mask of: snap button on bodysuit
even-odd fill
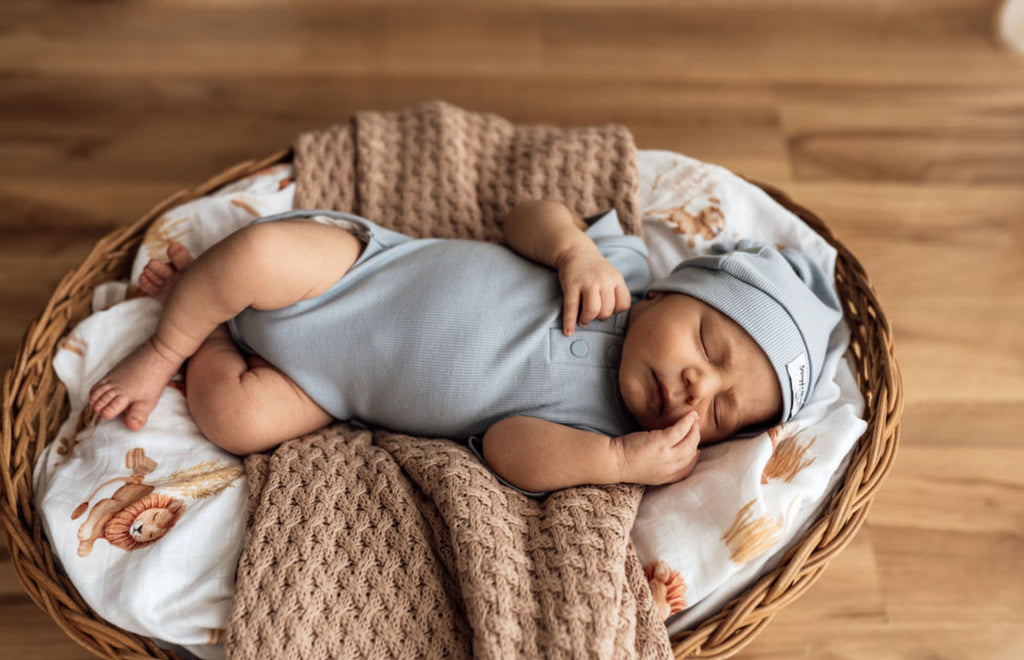
[[[580,358],[585,357],[589,351],[589,345],[584,340],[574,340],[570,346],[570,351],[573,356]]]

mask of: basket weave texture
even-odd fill
[[[66,393],[51,365],[59,341],[89,314],[93,288],[104,280],[125,277],[149,224],[172,207],[207,194],[228,183],[290,158],[290,150],[282,150],[266,158],[243,162],[190,189],[182,190],[160,203],[133,224],[115,231],[99,241],[80,267],[64,275],[43,312],[27,329],[12,368],[4,375],[0,424],[0,524],[8,537],[12,563],[31,598],[76,642],[103,658],[179,658],[175,653],[157,647],[150,639],[114,627],[90,609],[65,574],[58,569],[33,504],[32,474],[36,459],[69,413]],[[892,465],[899,438],[899,420],[902,409],[902,384],[891,341],[891,328],[857,259],[840,243],[816,215],[792,202],[783,192],[769,185],[753,182],[824,237],[837,251],[836,284],[852,334],[851,347],[858,385],[866,400],[867,426],[839,488],[822,515],[772,571],[693,630],[681,632],[672,639],[675,658],[726,658],[748,645],[776,613],[813,584],[831,559],[847,545],[864,521],[875,492]]]

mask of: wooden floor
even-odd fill
[[[96,239],[136,218],[159,200],[240,160],[270,154],[300,131],[343,120],[357,109],[391,109],[434,97],[517,121],[569,124],[621,121],[631,128],[640,147],[676,150],[777,185],[820,215],[862,260],[893,323],[906,394],[902,449],[861,533],[809,592],[782,612],[740,658],[1023,658],[1024,646],[1024,59],[1002,51],[991,37],[995,0],[701,0],[523,0],[504,2],[393,0],[334,2],[147,0],[134,2],[3,0],[0,17],[0,369],[10,367],[23,331],[43,307],[59,276],[79,263]],[[0,658],[89,658],[26,597],[0,544]]]

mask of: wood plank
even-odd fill
[[[13,12],[12,28],[0,46],[0,61],[15,61],[6,54],[18,53],[16,69],[48,69],[83,75],[164,75],[200,70],[235,76],[254,69],[282,75],[298,68],[325,76],[341,74],[429,74],[443,69],[474,80],[519,70],[540,78],[565,75],[700,81],[764,79],[857,82],[863,80],[1019,83],[1023,76],[1010,60],[993,58],[990,4],[972,1],[876,3],[837,3],[809,8],[805,2],[759,3],[607,3],[584,7],[563,3],[361,3],[264,4],[243,10],[215,5],[187,8],[161,3],[121,5],[61,5],[60,16],[45,2]]]
[[[1024,85],[974,85],[963,94],[951,95],[948,86],[933,84],[872,84],[848,85],[780,85],[779,94],[789,151],[799,180],[923,181],[968,184],[1020,184],[1024,179]]]

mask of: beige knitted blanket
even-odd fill
[[[238,568],[235,600],[227,636],[228,658],[366,658],[668,657],[671,653],[665,627],[655,614],[650,588],[628,537],[642,491],[640,486],[582,487],[556,492],[540,503],[501,486],[467,448],[449,440],[416,438],[339,423],[246,460],[250,480],[245,547]],[[499,117],[471,113],[435,101],[397,113],[361,113],[349,124],[299,137],[296,146],[297,205],[354,211],[411,234],[498,239],[500,214],[520,199],[543,197],[562,199],[584,216],[615,205],[630,228],[638,228],[634,202],[636,174],[632,138],[622,126],[568,130],[546,127],[515,127]]]

